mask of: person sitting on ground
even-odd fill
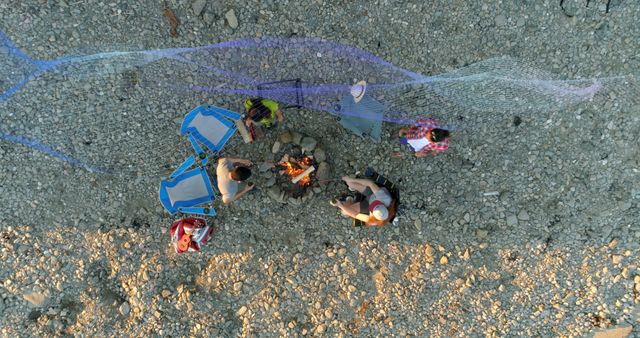
[[[448,148],[448,139],[450,135],[450,131],[440,128],[434,119],[429,118],[418,120],[416,125],[407,128],[403,128],[399,131],[400,143],[409,145],[415,153],[415,157],[424,157],[428,155],[434,155],[446,151]]]
[[[278,122],[282,123],[284,121],[284,117],[283,113],[280,109],[278,103],[270,99],[256,98],[253,98],[245,100],[244,104],[246,111],[245,125],[249,128],[256,126],[260,126],[269,129],[277,125]]]
[[[249,167],[252,165],[252,161],[232,158],[219,158],[217,166],[216,173],[219,191],[222,195],[222,200],[224,204],[228,204],[236,200],[254,188],[254,185],[250,183],[248,184],[244,183],[251,175],[251,171]]]
[[[394,211],[391,210],[394,202],[390,193],[386,188],[378,186],[374,181],[367,179],[361,179],[344,176],[342,179],[348,186],[351,191],[355,191],[359,193],[355,198],[349,196],[343,201],[333,199],[330,203],[341,210],[342,215],[354,218],[364,222],[369,226],[373,225],[377,226],[381,226],[389,222],[394,216]]]

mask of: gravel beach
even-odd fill
[[[376,229],[356,228],[327,202],[345,189],[335,181],[300,205],[275,202],[268,194],[267,177],[255,171],[256,190],[227,207],[216,201],[215,230],[210,241],[200,253],[176,255],[164,231],[177,219],[164,212],[156,196],[160,179],[167,176],[188,154],[189,144],[178,132],[183,115],[204,102],[240,111],[243,97],[234,101],[201,94],[176,95],[167,88],[142,88],[126,85],[126,74],[76,78],[43,74],[0,106],[0,123],[22,130],[61,130],[49,139],[71,149],[84,146],[65,143],[65,134],[76,133],[89,148],[92,142],[118,147],[123,138],[147,140],[121,152],[130,156],[109,161],[127,170],[102,174],[75,167],[34,149],[0,139],[0,335],[6,337],[80,336],[87,337],[169,336],[174,337],[298,336],[417,337],[591,337],[613,329],[617,337],[640,337],[640,44],[640,2],[619,0],[427,1],[245,1],[181,0],[157,1],[37,0],[0,2],[0,30],[31,58],[44,60],[103,51],[192,47],[249,37],[318,37],[364,49],[402,68],[426,75],[440,74],[493,57],[509,56],[566,79],[636,75],[635,82],[565,110],[525,115],[509,114],[454,131],[449,151],[435,157],[415,159],[395,139],[399,125],[384,123],[381,143],[375,145],[344,130],[330,114],[303,109],[286,109],[285,127],[313,137],[326,152],[333,179],[372,167],[399,184],[402,200],[400,223]],[[279,132],[271,132],[257,144],[246,145],[235,135],[224,155],[261,161],[274,160],[271,150]],[[83,129],[82,119],[100,120],[104,130]],[[130,124],[131,135],[118,135],[108,124]],[[27,118],[35,111],[52,112],[36,122]],[[173,35],[168,7],[179,23]],[[171,72],[151,63],[146,72]],[[95,163],[105,154],[97,150],[88,154]]]

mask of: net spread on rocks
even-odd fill
[[[14,96],[20,92],[41,97],[41,107],[12,110],[3,118],[0,133],[5,140],[29,146],[80,167],[98,173],[125,174],[137,171],[150,175],[157,174],[157,168],[168,164],[157,152],[170,152],[175,140],[160,133],[172,134],[168,117],[154,109],[119,112],[122,101],[138,100],[165,92],[178,97],[199,96],[216,98],[235,108],[243,98],[261,96],[275,100],[284,105],[297,105],[313,111],[370,119],[382,119],[391,123],[410,124],[427,116],[436,118],[449,129],[460,130],[489,126],[507,115],[525,115],[562,110],[589,100],[607,101],[610,97],[632,95],[629,90],[639,91],[637,74],[579,79],[567,79],[506,56],[486,59],[443,74],[426,76],[396,66],[366,51],[343,44],[315,38],[262,38],[234,40],[198,47],[127,51],[112,51],[80,56],[65,56],[52,60],[36,60],[29,57],[6,36],[0,33],[0,75],[3,79],[0,100],[22,102]],[[355,79],[367,80],[366,94],[384,105],[384,115],[367,114],[365,110],[351,111],[339,108],[338,102],[349,93]],[[70,82],[82,82],[81,90],[71,91]],[[109,104],[96,103],[96,95],[108,100]],[[138,158],[143,146],[151,156]],[[57,128],[46,128],[54,123]]]

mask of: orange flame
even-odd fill
[[[307,156],[306,156],[300,161],[298,162],[306,166],[311,166],[312,162],[312,158]]]
[[[298,168],[291,162],[288,161],[281,163],[281,165],[285,171],[285,172],[290,178],[294,178],[306,170],[302,168]],[[311,180],[310,175],[306,175],[297,183],[303,186],[309,185]],[[309,157],[304,157],[302,160],[298,161],[301,165],[302,164],[309,167],[312,163],[312,159]]]

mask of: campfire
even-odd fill
[[[291,146],[288,150],[283,152],[284,153],[276,163],[276,181],[282,190],[288,197],[298,198],[306,195],[308,189],[315,181],[315,176],[316,164],[313,156],[303,154],[300,148],[296,146]]]
[[[287,154],[285,154],[278,164],[282,169],[279,174],[289,176],[291,179],[291,183],[297,184],[301,186],[308,186],[311,182],[311,174],[315,171],[315,167],[313,165],[313,157],[309,156],[305,156],[301,159],[297,160]]]
[[[321,193],[330,174],[330,168],[326,160],[326,153],[314,138],[292,131],[284,131],[273,145],[271,152],[274,156],[260,168],[267,180],[266,184],[268,196],[281,203],[289,203],[295,205],[299,205],[310,199],[316,194]]]

